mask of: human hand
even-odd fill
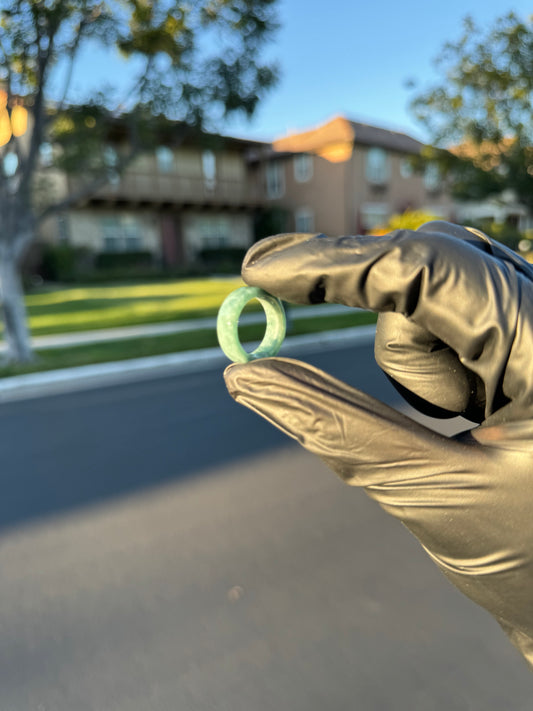
[[[243,264],[243,280],[288,301],[299,303],[335,302],[379,312],[375,351],[379,365],[411,404],[431,416],[463,415],[481,426],[451,438],[437,434],[371,397],[306,364],[291,359],[270,358],[229,366],[224,375],[231,396],[264,417],[327,463],[347,484],[360,486],[388,512],[401,520],[420,542],[436,564],[460,590],[494,616],[533,669],[533,371],[533,269],[527,262],[481,233],[442,222],[432,222],[417,231],[400,230],[383,237],[346,237],[333,239],[318,235],[286,234],[265,239],[250,248]]]

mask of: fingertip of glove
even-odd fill
[[[223,375],[226,386],[231,396],[235,398],[236,390],[236,382],[238,375],[238,371],[244,366],[241,364],[233,363],[225,368]]]
[[[257,360],[253,360],[247,363],[234,363],[227,366],[223,374],[227,389],[231,396],[235,399],[253,389],[255,385],[260,384],[264,387],[271,382],[278,379],[283,372],[283,359],[275,358],[262,358]]]
[[[246,279],[258,264],[262,260],[295,245],[303,243],[317,237],[323,237],[326,235],[309,233],[283,233],[263,238],[256,243],[247,251],[242,264],[242,276]]]

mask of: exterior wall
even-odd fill
[[[389,176],[381,185],[369,182],[366,172],[369,147],[356,146],[351,159],[352,171],[352,185],[349,189],[351,200],[350,232],[364,232],[372,227],[370,216],[382,213],[384,223],[391,215],[401,213],[408,209],[417,209],[429,212],[445,219],[454,219],[454,202],[446,193],[443,185],[431,190],[426,186],[424,176],[418,174],[406,175],[406,155],[388,151]]]
[[[304,207],[315,216],[315,229],[330,234],[355,234],[385,224],[390,216],[411,209],[425,210],[443,218],[453,219],[453,203],[445,193],[444,186],[429,182],[430,174],[423,176],[407,170],[407,157],[419,154],[423,145],[408,135],[369,125],[353,122],[339,116],[319,126],[306,131],[290,134],[274,141],[273,146],[278,155],[267,157],[267,161],[279,161],[283,162],[286,187],[285,195],[277,197],[276,204],[287,207],[295,214]],[[315,170],[313,179],[300,185],[294,184],[289,163],[303,154],[313,155]]]
[[[34,204],[37,209],[43,208],[54,202],[58,202],[65,198],[68,194],[68,179],[66,175],[59,170],[51,169],[45,170],[36,170],[35,181]]]
[[[62,214],[48,217],[39,227],[39,240],[49,244],[54,244],[64,242],[68,242],[69,228],[69,224],[68,215]]]
[[[308,232],[323,232],[329,235],[344,234],[346,225],[345,178],[346,169],[343,163],[332,163],[318,156],[309,154],[313,172],[307,181],[298,181],[295,175],[295,160],[297,156],[289,156],[275,159],[282,171],[284,187],[283,193],[277,198],[269,198],[267,188],[266,163],[263,167],[263,182],[267,206],[286,208],[289,212],[288,230],[298,230],[298,217],[307,212],[312,219]]]
[[[420,209],[445,219],[454,219],[454,204],[442,185],[430,190],[421,174],[407,174],[406,155],[390,151],[386,152],[389,170],[387,178],[382,184],[373,184],[367,177],[367,160],[370,147],[356,145],[349,159],[341,162],[331,162],[317,155],[309,154],[313,167],[312,175],[308,181],[300,182],[295,178],[294,165],[298,155],[287,155],[271,158],[263,164],[263,184],[268,206],[288,209],[290,216],[287,230],[298,231],[298,216],[306,213],[313,216],[312,227],[304,231],[321,232],[332,236],[365,232],[379,224],[384,224],[390,216],[403,212],[407,209]],[[268,164],[277,163],[282,176],[283,192],[274,198],[268,196]]]
[[[124,174],[92,195],[83,206],[74,207],[62,216],[50,218],[42,227],[41,238],[50,242],[66,242],[77,247],[87,247],[94,252],[109,251],[150,251],[156,259],[169,266],[183,265],[194,260],[201,249],[208,247],[249,247],[254,237],[254,216],[264,199],[257,166],[247,165],[246,154],[250,144],[230,141],[226,146],[215,151],[192,145],[178,148],[161,147],[136,159]],[[79,180],[58,176],[58,186],[63,196],[76,189]]]
[[[261,200],[261,196],[254,181],[248,180],[246,163],[242,152],[227,150],[214,152],[196,148],[182,148],[175,150],[162,147],[162,151],[143,155],[136,159],[120,179],[99,189],[95,197],[99,199],[120,200],[136,200],[169,205],[215,203],[236,206],[250,204]]]
[[[147,211],[141,211],[109,209],[84,209],[72,211],[68,214],[68,242],[75,247],[88,247],[96,252],[111,251],[127,251],[128,247],[126,241],[115,250],[106,240],[111,240],[110,234],[115,230],[117,241],[131,239],[131,244],[129,248],[133,251],[150,251],[158,258],[161,253],[161,247],[159,221],[157,216]]]

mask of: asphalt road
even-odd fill
[[[458,593],[433,566],[414,539],[359,491],[344,486],[319,462],[247,410],[234,404],[223,388],[220,371],[204,373],[0,405],[1,448],[0,547],[0,711],[418,711],[530,711],[533,686],[531,674],[489,616]],[[395,400],[392,389],[373,364],[369,348],[359,348],[305,358],[382,399]]]

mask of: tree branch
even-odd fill
[[[39,223],[53,215],[62,212],[75,205],[92,196],[100,189],[109,183],[109,173],[103,173],[92,180],[81,186],[75,191],[59,201],[44,208],[36,217],[36,222]],[[119,175],[123,175],[126,170],[131,164],[143,151],[143,147],[137,136],[136,123],[132,122],[129,127],[130,129],[130,144],[131,148],[127,155],[121,159],[115,169]],[[190,129],[184,128],[179,141],[173,145],[177,147],[183,143]]]
[[[49,205],[38,214],[36,218],[37,223],[41,222],[52,215],[59,213],[81,202],[87,198],[93,195],[101,188],[109,183],[109,172],[96,176],[93,180],[89,181],[56,203]],[[138,145],[136,148],[130,151],[126,157],[119,162],[115,169],[121,175],[125,170],[142,151]]]
[[[34,173],[37,161],[39,149],[43,140],[45,121],[45,97],[46,77],[50,59],[54,51],[55,35],[59,28],[58,24],[49,26],[49,32],[45,34],[39,34],[39,23],[35,22],[37,27],[38,59],[38,73],[37,90],[34,97],[33,112],[33,126],[28,153],[22,174],[19,191],[24,200],[29,200],[31,178]],[[45,50],[41,49],[43,36],[47,38],[47,46]]]

